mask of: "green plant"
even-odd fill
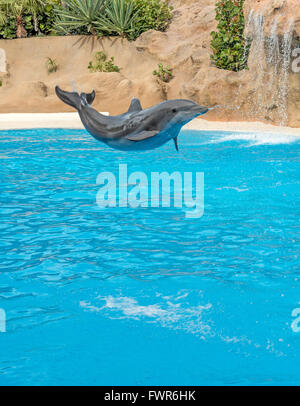
[[[17,1],[13,0],[0,0],[1,17],[0,19],[3,23],[3,16],[11,15],[16,21],[16,35],[18,38],[22,38],[27,36],[27,32],[24,26],[24,21],[23,16],[25,12],[27,5],[27,0],[21,0]]]
[[[153,75],[158,77],[158,78],[164,82],[168,82],[174,77],[172,71],[174,70],[168,66],[164,67],[163,64],[159,64],[158,66],[158,70],[154,70],[153,73]]]
[[[216,4],[216,19],[218,22],[218,32],[211,32],[212,39],[211,46],[213,52],[211,59],[217,68],[228,70],[237,71],[247,68],[247,59],[250,47],[249,43],[243,34],[245,25],[243,11],[244,0],[219,0]]]
[[[85,30],[89,33],[93,35],[97,34],[95,23],[99,20],[105,8],[106,0],[64,0],[61,6],[55,7],[55,11],[57,14],[56,24],[55,24],[57,32],[67,34],[81,30]]]
[[[94,61],[90,61],[89,64],[88,69],[92,72],[119,72],[119,67],[115,65],[114,64],[114,57],[111,57],[108,61],[105,53],[101,51],[98,51],[94,56]]]
[[[107,35],[119,35],[124,37],[128,37],[132,31],[136,21],[137,15],[135,8],[134,0],[109,0],[106,4],[105,11],[101,17],[95,22],[95,26],[100,33]]]
[[[27,37],[27,31],[25,26],[28,21],[28,15],[25,17],[26,13],[31,15],[30,21],[32,17],[34,23],[33,27],[36,32],[39,32],[38,17],[38,13],[41,12],[46,5],[46,0],[0,0],[0,23],[4,24],[3,23],[3,16],[12,16],[16,21],[16,35],[18,38]],[[25,20],[27,16],[27,22]]]
[[[0,80],[0,87],[2,87],[3,83],[1,79]]]
[[[4,6],[3,8],[3,3],[2,5],[0,1],[0,25],[4,25],[6,23],[6,19],[7,15],[6,14]]]
[[[64,0],[61,7],[56,7],[57,16],[55,25],[58,33],[69,34],[97,34],[101,36],[108,35],[119,35],[134,41],[142,32],[153,29],[162,31],[166,29],[172,17],[171,8],[168,4],[168,0]]]
[[[32,15],[34,23],[34,30],[39,33],[38,14],[38,13],[42,12],[42,11],[46,5],[46,4],[45,0],[23,0],[25,1],[25,5],[26,11]]]
[[[164,31],[173,17],[167,0],[0,0],[0,38],[20,38],[28,36],[56,34],[71,34],[118,35],[125,37],[130,40],[134,40],[142,33],[150,29]]]
[[[6,19],[5,23],[0,24],[0,37],[6,39],[11,39],[16,37],[16,30],[17,28],[16,23],[16,19],[12,16],[7,16]]]
[[[169,4],[169,0],[133,0],[134,4],[134,13],[136,13],[136,17],[134,26],[130,35],[130,38],[134,40],[145,31],[152,29],[159,31],[165,31],[173,17],[172,12],[173,8]]]
[[[60,4],[60,0],[22,0],[17,2],[10,0],[0,0],[0,38],[12,38],[46,34],[52,33],[55,18],[54,9],[54,5]]]
[[[55,60],[49,57],[47,57],[46,64],[46,66],[48,73],[52,73],[57,71],[58,67],[58,66]]]
[[[46,35],[53,34],[55,34],[55,29],[54,29],[56,18],[55,7],[62,5],[60,0],[47,0],[47,2],[44,8],[38,15],[38,20],[39,28],[40,32]]]

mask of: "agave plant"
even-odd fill
[[[112,35],[117,34],[124,37],[129,35],[133,28],[137,17],[137,12],[134,11],[134,0],[109,0],[106,4],[105,12],[95,23],[95,27],[101,32],[107,35]]]
[[[96,35],[97,33],[95,24],[100,17],[105,7],[106,0],[64,0],[61,6],[54,8],[57,14],[56,27],[57,31],[67,34],[75,30],[82,28],[86,28],[89,33]]]

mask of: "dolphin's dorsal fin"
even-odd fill
[[[141,111],[142,111],[142,107],[139,99],[135,98],[133,98],[130,105],[129,110],[128,108],[128,113],[136,112]]]
[[[160,131],[143,131],[136,134],[130,134],[126,136],[127,139],[133,141],[141,141],[146,139],[149,138],[156,136],[159,132]]]

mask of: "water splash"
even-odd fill
[[[72,81],[71,79],[72,91],[75,92],[80,93],[78,90],[77,85],[74,79]]]

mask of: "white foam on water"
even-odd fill
[[[270,341],[258,343],[245,335],[237,335],[229,336],[223,333],[222,328],[219,332],[215,324],[211,319],[210,313],[213,309],[212,303],[189,305],[187,298],[191,294],[179,292],[177,295],[163,296],[157,293],[155,296],[156,303],[150,304],[140,304],[137,298],[119,295],[97,296],[95,305],[88,301],[80,301],[80,307],[88,311],[102,314],[111,319],[130,319],[139,320],[145,322],[158,323],[161,327],[173,330],[180,330],[196,336],[200,339],[206,341],[217,338],[227,344],[243,345],[238,350],[244,353],[248,353],[248,349],[245,345],[257,348],[263,348],[279,356],[283,355],[275,348],[275,344]]]
[[[163,327],[169,328],[175,330],[182,330],[196,335],[203,339],[207,336],[214,335],[209,325],[201,317],[203,312],[211,309],[212,305],[208,303],[204,305],[199,304],[189,307],[183,302],[177,301],[186,297],[180,294],[171,297],[158,303],[143,305],[135,298],[124,296],[98,296],[96,299],[104,304],[96,306],[86,301],[81,301],[79,305],[83,308],[93,312],[104,312],[109,317],[119,319],[125,318],[142,319],[158,323]]]
[[[229,132],[227,133],[219,134],[213,137],[210,143],[220,143],[230,141],[248,141],[247,146],[266,145],[291,144],[292,143],[299,142],[300,138],[296,136],[290,134],[278,133],[272,133],[240,132]]]
[[[240,193],[243,192],[245,192],[249,190],[248,188],[241,188],[230,186],[223,186],[225,187],[216,188],[216,190],[234,190]]]

